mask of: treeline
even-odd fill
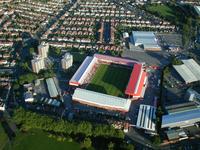
[[[124,135],[123,131],[114,129],[112,126],[101,124],[92,124],[89,122],[81,121],[83,122],[61,120],[63,119],[57,120],[52,118],[46,115],[44,115],[38,114],[34,112],[28,111],[20,107],[14,110],[13,119],[18,126],[22,129],[24,130],[35,129],[40,129],[45,131],[58,133],[70,135],[74,134],[72,135],[81,134],[87,137],[90,136],[95,137],[102,136],[100,137],[111,138],[116,138],[123,139]]]

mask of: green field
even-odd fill
[[[20,133],[15,139],[13,145],[11,149],[16,150],[80,150],[80,144],[74,142],[62,141],[57,141],[56,138],[48,137],[48,134],[42,131],[38,130],[34,130],[26,133]]]
[[[176,18],[176,11],[169,7],[170,6],[164,5],[149,5],[148,7],[147,5],[147,10],[153,13],[157,13],[161,16],[165,18],[172,18],[170,19]]]
[[[6,134],[4,129],[0,121],[0,150],[2,150],[8,141],[9,140],[7,134]]]
[[[103,64],[101,65],[100,65],[90,84],[87,87],[88,90],[90,90],[107,94],[115,96],[124,97],[124,92],[126,87],[129,80],[130,75],[132,70],[127,68],[121,67],[119,64],[118,66],[108,65]]]

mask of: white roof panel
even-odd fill
[[[130,105],[131,105],[131,101],[127,99],[122,98],[109,95],[96,92],[88,90],[77,88],[74,93],[73,96],[73,100],[80,101],[87,103],[90,103],[92,106],[92,104],[97,105],[104,107],[108,107],[117,109],[121,109],[125,111],[129,111]]]
[[[154,33],[152,32],[136,31],[132,31],[132,34],[135,46],[142,45],[146,48],[144,49],[152,48],[156,48],[154,47],[159,48],[161,47],[158,45],[156,37]]]
[[[190,69],[188,69],[188,67],[183,64],[184,65],[173,65],[173,66],[175,69],[180,75],[184,80],[186,83],[189,83],[197,81],[197,79],[193,73],[192,73]]]
[[[197,62],[192,59],[188,59],[186,60],[182,60],[182,61],[190,70],[195,76],[197,79],[198,80],[200,80],[200,67],[198,63],[197,65]]]
[[[136,127],[146,129],[144,130],[148,130],[155,131],[155,120],[156,116],[155,114],[156,108],[152,106],[148,105],[140,105],[138,116],[137,120]]]

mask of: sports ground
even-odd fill
[[[97,70],[90,83],[87,87],[88,90],[90,90],[103,93],[106,94],[115,96],[124,97],[124,92],[128,83],[130,75],[132,71],[130,68],[123,67],[119,65],[111,65],[101,64]]]

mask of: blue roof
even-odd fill
[[[164,115],[162,118],[162,128],[171,127],[171,128],[176,127],[184,126],[188,125],[193,124],[200,121],[200,108],[196,108],[198,109],[194,109],[187,111],[174,113],[172,114]]]

